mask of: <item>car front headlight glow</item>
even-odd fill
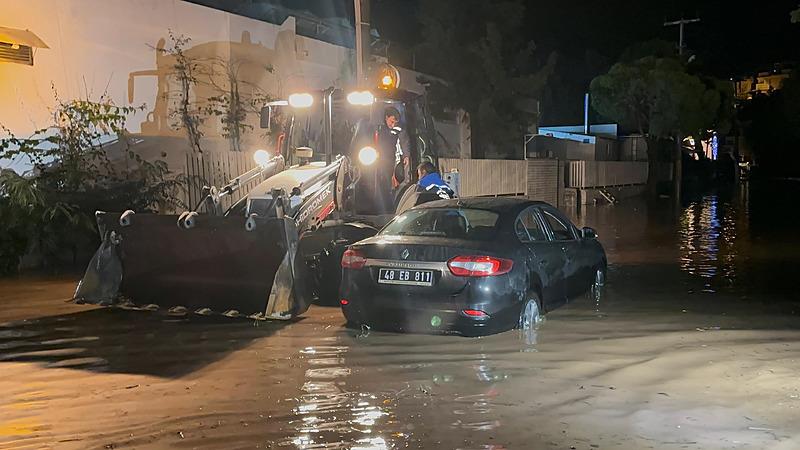
[[[378,158],[378,154],[375,148],[368,146],[361,148],[359,152],[358,157],[360,163],[366,166],[372,165]]]

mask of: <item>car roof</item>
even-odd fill
[[[547,202],[530,200],[524,197],[462,197],[460,198],[427,202],[415,207],[414,209],[441,208],[448,208],[452,207],[478,209],[493,211],[503,215],[520,211],[530,206],[537,205],[550,206]]]

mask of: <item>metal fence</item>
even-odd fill
[[[648,163],[631,161],[568,161],[566,186],[574,188],[589,188],[646,184],[648,175]]]
[[[459,172],[461,180],[460,195],[465,197],[472,196],[525,195],[527,191],[527,184],[526,161],[514,160],[489,160],[469,159],[439,158],[439,165],[442,173],[449,172],[454,168]]]
[[[206,151],[201,154],[186,154],[184,171],[189,182],[182,199],[191,209],[202,199],[202,186],[209,186],[221,187],[237,176],[255,167],[255,163],[251,155],[243,152],[219,151]],[[244,185],[236,192],[222,199],[222,207],[227,208],[244,196],[261,181],[257,179]]]

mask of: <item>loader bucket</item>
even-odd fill
[[[248,226],[244,217],[195,216],[195,226],[188,228],[178,225],[178,215],[97,213],[97,220],[102,242],[78,286],[74,297],[77,302],[108,305],[125,304],[157,306],[161,308],[185,307],[188,312],[208,313],[212,312],[258,318],[289,319],[305,312],[310,302],[306,291],[307,269],[296,257],[297,232],[292,221],[285,219],[252,217]]]

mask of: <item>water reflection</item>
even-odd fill
[[[737,242],[741,236],[746,239],[748,220],[746,208],[739,208],[736,202],[722,202],[718,194],[709,194],[688,205],[682,213],[678,230],[680,255],[678,264],[682,270],[701,279],[703,283],[701,291],[707,293],[713,293],[722,287],[726,287],[735,283],[740,254]]]
[[[366,392],[355,392],[348,390],[347,379],[353,372],[346,364],[347,346],[339,345],[339,336],[323,338],[321,345],[307,346],[299,352],[308,366],[301,394],[297,399],[297,404],[292,413],[299,419],[290,421],[295,435],[280,445],[290,445],[300,449],[338,449],[383,450],[391,447],[378,430],[384,430],[390,413],[385,408],[393,403],[390,399],[382,399],[377,395]]]

